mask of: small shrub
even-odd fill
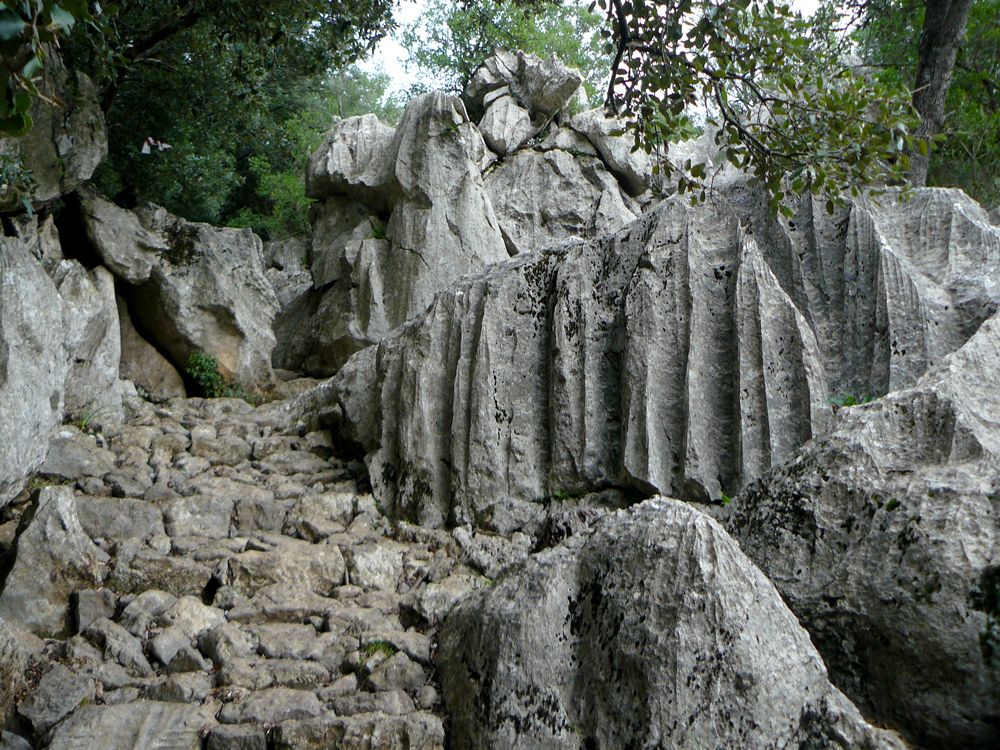
[[[191,355],[186,372],[187,376],[197,385],[204,397],[209,398],[239,398],[256,405],[262,402],[260,396],[250,392],[246,387],[238,382],[227,379],[218,369],[218,363],[216,358],[197,351]]]
[[[362,653],[365,658],[369,658],[378,654],[383,654],[387,656],[392,656],[399,650],[389,642],[382,640],[376,640],[369,643],[362,649]]]

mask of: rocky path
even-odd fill
[[[270,427],[263,411],[235,399],[186,399],[161,406],[139,403],[124,427],[88,432],[67,424],[54,439],[44,470],[0,519],[0,551],[7,550],[6,580],[0,598],[0,617],[28,623],[35,636],[0,626],[0,650],[23,668],[3,677],[23,738],[5,732],[0,748],[150,747],[231,749],[272,748],[429,748],[443,746],[444,730],[432,661],[436,626],[458,598],[489,581],[503,563],[526,552],[526,545],[458,531],[451,533],[390,524],[355,481],[359,467],[338,458],[328,432],[292,433]]]

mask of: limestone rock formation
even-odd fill
[[[381,339],[387,332],[425,310],[436,292],[458,278],[508,257],[498,223],[480,173],[491,158],[479,130],[470,122],[460,99],[437,93],[420,96],[410,102],[391,140],[376,119],[352,118],[339,122],[310,162],[308,182],[314,195],[327,198],[317,211],[311,249],[315,292],[296,299],[275,324],[280,342],[274,357],[276,366],[324,375],[335,371],[351,353]]]
[[[829,682],[822,660],[772,585],[717,523],[684,503],[658,499],[604,518],[592,533],[538,555],[510,571],[493,586],[467,598],[449,616],[441,632],[439,668],[453,745],[461,747],[732,747],[903,748],[897,737],[866,724],[857,709]]]
[[[530,113],[518,104],[512,96],[503,95],[491,102],[478,125],[486,144],[497,154],[503,156],[518,149],[537,133],[537,128],[532,124]]]
[[[165,238],[170,249],[161,254],[147,281],[136,288],[130,295],[130,308],[161,350],[167,353],[175,366],[184,369],[193,353],[202,352],[215,358],[223,374],[247,384],[268,384],[272,378],[270,359],[276,341],[271,328],[278,306],[274,292],[264,273],[261,240],[249,230],[225,229],[183,220],[156,206],[146,206],[136,212],[144,228]]]
[[[72,417],[89,419],[96,416],[103,422],[122,421],[122,396],[119,387],[119,365],[121,357],[121,338],[119,318],[113,277],[107,269],[99,266],[88,272],[78,261],[63,260],[53,270],[52,274],[62,299],[65,337],[64,342],[69,368],[65,383],[65,412]]]
[[[432,525],[469,523],[488,528],[514,528],[538,516],[537,499],[614,487],[700,500],[719,499],[792,457],[801,444],[829,429],[832,396],[878,394],[914,381],[928,366],[958,347],[995,308],[999,234],[959,192],[934,189],[918,191],[910,204],[860,202],[838,216],[816,218],[810,202],[790,226],[770,219],[758,196],[737,186],[724,197],[694,209],[678,198],[669,199],[612,239],[572,243],[499,265],[444,292],[425,316],[352,359],[334,379],[329,395],[343,416],[343,431],[365,452],[375,491],[397,515]],[[903,230],[920,216],[917,231]]]
[[[727,196],[744,223],[754,231],[776,276],[816,333],[832,394],[872,397],[912,385],[928,368],[961,346],[1000,305],[1000,230],[990,225],[983,210],[959,190],[939,188],[920,189],[901,202],[892,190],[877,201],[861,200],[830,216],[819,201],[805,200],[787,227],[766,223],[761,194],[744,188],[728,189]]]
[[[337,121],[326,134],[324,143],[310,157],[306,173],[306,193],[309,197],[321,199],[333,195],[350,195],[383,210],[386,206],[386,191],[389,184],[393,157],[392,142],[395,130],[383,123],[373,113]]]
[[[0,411],[6,415],[0,447],[0,508],[20,491],[27,476],[40,465],[45,456],[49,432],[62,421],[63,389],[68,369],[63,343],[63,316],[61,299],[55,286],[31,252],[37,247],[37,235],[22,237],[0,236]]]
[[[281,240],[276,240],[264,243],[263,250],[265,273],[273,288],[279,305],[279,310],[283,309],[312,286],[313,282],[309,268],[308,247],[304,241],[294,236]]]
[[[79,200],[89,241],[107,268],[118,277],[133,285],[141,284],[149,279],[154,266],[158,264],[160,255],[168,251],[170,247],[165,238],[143,226],[134,212],[119,207],[90,190],[82,190],[79,194]]]
[[[646,191],[652,183],[652,163],[648,155],[642,150],[634,150],[632,139],[619,133],[623,127],[622,121],[607,118],[599,108],[581,113],[570,118],[568,126],[590,139],[608,169],[620,180],[623,188],[632,196],[637,196]]]
[[[582,77],[578,72],[563,65],[554,58],[544,59],[532,54],[500,51],[485,61],[474,74],[463,95],[463,99],[471,115],[478,120],[497,101],[508,95],[530,114],[533,124],[538,126],[554,116],[568,104],[582,83]]]
[[[0,588],[0,616],[17,624],[21,627],[42,636],[61,635],[68,629],[70,594],[77,589],[93,588],[101,582],[106,574],[107,554],[94,545],[81,527],[72,490],[67,487],[46,487],[39,491],[32,508],[22,519],[20,531],[15,541],[15,559]]]
[[[508,250],[512,255],[542,249],[570,237],[592,237],[615,232],[633,221],[639,212],[638,207],[620,191],[618,184],[598,159],[556,147],[542,151],[525,149],[510,156],[505,162],[489,172],[485,178],[487,191],[497,214]]]
[[[912,387],[898,390],[871,404],[841,410],[831,434],[808,444],[788,466],[768,474],[735,499],[727,525],[746,553],[774,582],[823,655],[833,679],[870,717],[899,729],[921,747],[990,747],[1000,742],[996,717],[1000,708],[1000,612],[997,607],[1000,524],[1000,395],[995,382],[1000,366],[1000,316],[994,314],[965,345],[922,376]]]
[[[56,52],[47,56],[45,80],[41,87],[41,93],[61,104],[54,106],[40,97],[36,99],[32,109],[33,126],[30,132],[21,138],[0,140],[0,152],[22,162],[32,173],[33,187],[32,202],[39,206],[72,191],[89,179],[107,153],[107,131],[96,88],[91,80],[81,72],[67,70]],[[5,190],[0,192],[0,210],[18,208],[16,196]]]
[[[566,244],[550,252],[519,257],[441,293],[426,315],[351,359],[334,379],[328,392],[343,414],[342,432],[364,449],[375,492],[394,513],[430,525],[464,523],[511,530],[540,512],[537,499],[613,487],[715,500],[784,458],[809,437],[824,430],[831,414],[815,336],[767,267],[753,238],[742,233],[734,214],[723,204],[692,208],[684,200],[670,200],[613,238]]]

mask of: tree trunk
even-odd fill
[[[915,187],[926,185],[930,150],[930,138],[940,132],[944,123],[946,99],[961,40],[964,34],[973,0],[925,0],[925,17],[919,45],[917,69],[912,103],[921,120],[918,135],[928,143],[927,153],[922,155],[915,151],[911,156],[910,180]]]

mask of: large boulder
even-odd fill
[[[822,653],[835,683],[874,719],[897,728],[921,747],[995,747],[1000,742],[1000,610],[997,603],[1000,590],[1000,392],[994,383],[1000,366],[1000,315],[993,315],[968,342],[909,387],[869,405],[842,409],[830,434],[805,446],[790,464],[763,477],[734,500],[727,526],[745,552],[773,580]]]
[[[0,508],[20,491],[27,476],[37,468],[45,458],[49,433],[61,422],[63,413],[63,389],[68,369],[63,342],[64,323],[61,298],[54,284],[32,253],[38,247],[37,234],[27,233],[22,237],[0,236],[0,410],[5,416],[3,438],[0,442]]]
[[[272,379],[271,354],[276,342],[271,327],[279,306],[274,292],[264,272],[261,240],[248,229],[226,229],[184,220],[157,206],[147,205],[135,211],[143,228],[164,238],[169,248],[160,254],[147,281],[128,292],[129,309],[135,314],[137,321],[177,368],[185,369],[193,354],[200,352],[215,358],[222,374],[248,385],[270,383]]]
[[[107,153],[107,131],[96,89],[92,81],[81,72],[67,70],[57,53],[51,51],[47,56],[44,80],[40,90],[44,97],[37,97],[32,109],[33,127],[27,135],[14,139],[0,139],[0,153],[13,160],[20,160],[31,173],[33,185],[32,202],[39,206],[72,191],[90,178]],[[10,210],[17,207],[18,197],[5,184],[0,193],[0,210]]]
[[[391,147],[394,135],[394,129],[383,123],[373,113],[337,120],[327,133],[323,144],[310,156],[306,173],[306,193],[309,197],[321,199],[334,195],[350,195],[382,209],[387,205],[387,191],[394,153]]]
[[[160,255],[169,250],[169,245],[163,236],[144,227],[134,212],[119,207],[90,190],[81,190],[79,194],[79,204],[90,243],[105,265],[118,277],[131,284],[140,284],[148,280],[154,266],[158,264]]]
[[[505,531],[540,513],[539,499],[612,487],[716,500],[788,456],[811,435],[825,430],[831,413],[815,336],[771,273],[754,239],[743,233],[732,211],[722,203],[692,208],[685,200],[672,198],[613,238],[570,242],[545,253],[520,256],[442,292],[426,315],[352,358],[333,380],[329,393],[344,415],[341,432],[365,451],[373,486],[384,506],[396,514],[426,524],[469,523]]]
[[[771,584],[716,522],[684,503],[659,499],[604,517],[592,535],[580,535],[509,570],[496,584],[466,598],[448,617],[440,634],[438,668],[454,746],[473,748],[528,746],[570,748],[652,747],[695,748],[716,747],[903,748],[896,736],[867,724],[855,707],[829,682],[824,664],[804,631]]]
[[[335,372],[352,353],[381,339],[389,331],[426,310],[435,293],[463,275],[476,272],[509,256],[480,172],[492,158],[477,128],[470,122],[460,99],[442,94],[426,94],[410,102],[390,142],[376,122],[340,121],[311,162],[310,175],[324,164],[325,174],[339,174],[337,181],[313,176],[314,194],[327,196],[315,211],[311,251],[314,291],[292,301],[275,324],[279,341],[274,358],[275,366],[324,376]]]
[[[568,104],[581,86],[582,80],[580,73],[558,62],[554,57],[546,60],[530,53],[501,51],[485,61],[473,75],[463,94],[463,100],[474,118],[480,119],[493,103],[508,95],[530,114],[533,123],[537,126],[552,118]]]
[[[108,555],[94,544],[81,525],[73,492],[69,487],[44,487],[36,495],[30,508],[22,518],[12,551],[13,559],[0,586],[0,616],[38,635],[48,637],[64,635],[69,628],[70,596],[75,590],[97,588],[107,573]]]
[[[63,260],[54,268],[52,274],[62,299],[65,337],[64,342],[69,369],[65,383],[65,411],[68,415],[79,418],[99,417],[102,422],[120,422],[122,418],[122,395],[119,385],[119,364],[121,357],[121,337],[114,279],[108,270],[99,266],[88,272],[78,261]]]

